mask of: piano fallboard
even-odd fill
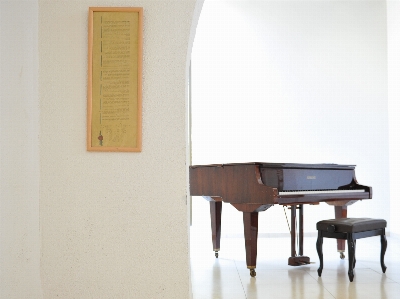
[[[259,164],[262,180],[265,185],[276,188],[280,191],[285,191],[318,190],[337,190],[351,184],[354,177],[355,165],[322,164],[295,164],[293,163],[287,164],[267,163]]]

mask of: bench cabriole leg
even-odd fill
[[[355,254],[356,250],[356,240],[354,240],[354,251],[353,266],[353,270],[355,268],[356,262],[356,258]]]
[[[348,233],[347,239],[349,255],[349,265],[348,274],[350,282],[352,282],[354,277],[354,271],[353,273],[354,266],[355,250],[355,246],[354,242],[353,235],[352,233]]]
[[[385,229],[383,229],[383,231],[381,235],[381,252],[380,259],[382,271],[384,274],[387,268],[384,263],[384,256],[386,251],[387,245],[387,241],[385,233]]]
[[[318,231],[318,236],[317,240],[316,247],[320,262],[320,265],[318,269],[318,275],[320,278],[323,268],[323,254],[322,249],[323,241],[322,232],[320,231]]]

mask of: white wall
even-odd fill
[[[40,156],[41,162],[41,205],[42,255],[41,264],[44,296],[50,298],[188,298],[190,289],[188,243],[188,223],[186,199],[186,132],[185,119],[187,54],[195,0],[170,1],[51,1],[39,0],[39,39],[41,130]],[[143,149],[141,153],[99,153],[86,151],[87,16],[89,6],[142,6],[144,10],[143,119]]]
[[[0,167],[0,297],[9,299],[38,298],[42,297],[40,281],[40,245],[39,222],[39,177],[40,173],[39,154],[38,64],[38,6],[37,1],[6,1],[0,0],[0,152],[1,156]]]
[[[373,186],[373,199],[353,204],[348,211],[348,216],[368,216],[389,219],[388,148],[388,119],[386,6],[384,1],[205,1],[199,22],[192,55],[193,113],[193,164],[201,164],[258,161],[267,162],[327,163],[357,164],[356,173],[359,183]],[[277,205],[260,214],[259,233],[289,233],[283,209]],[[315,223],[321,219],[334,217],[333,208],[325,204],[305,207],[306,223],[305,231],[315,233]],[[229,205],[224,205],[222,231],[226,234],[242,233],[242,215]],[[194,199],[194,210],[201,210],[200,214],[193,216],[193,225],[203,217],[208,222],[208,203],[199,197]]]
[[[400,124],[400,107],[399,103],[400,97],[400,41],[400,1],[396,0],[389,0],[387,4],[388,34],[388,76],[389,90],[388,104],[389,108],[390,158],[390,184],[391,200],[390,204],[391,226],[391,232],[400,237],[400,220],[398,213],[400,210],[400,202],[398,199],[398,183],[400,180]]]
[[[5,1],[1,0],[1,161],[0,298],[14,299],[59,298],[190,298],[190,287],[187,190],[186,139],[187,134],[186,113],[188,59],[193,37],[195,0],[167,1],[62,1]],[[143,134],[143,149],[141,153],[100,153],[86,152],[87,25],[89,6],[140,6],[144,8]]]

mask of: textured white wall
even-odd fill
[[[39,222],[39,141],[38,78],[38,5],[36,0],[28,1],[6,1],[0,0],[0,7],[0,152],[1,156],[0,163],[0,299],[34,299],[42,297],[40,281],[40,245]]]
[[[53,1],[39,0],[39,51],[40,73],[39,87],[41,115],[40,120],[40,163],[41,167],[40,204],[42,243],[42,255],[41,264],[44,298],[188,298],[190,291],[188,244],[188,210],[186,202],[186,127],[185,123],[186,107],[187,54],[195,0],[167,1]],[[87,27],[89,6],[138,6],[144,8],[143,121],[143,149],[141,153],[99,153],[86,151],[86,90],[87,68]]]
[[[328,163],[357,164],[356,173],[359,183],[373,186],[373,199],[356,203],[349,208],[349,216],[360,216],[381,217],[389,220],[389,179],[388,120],[386,2],[380,1],[210,1],[205,2],[197,31],[193,51],[192,67],[193,95],[193,164],[221,163],[259,161],[267,162]],[[277,206],[260,213],[259,233],[289,233],[282,207]],[[333,208],[325,204],[317,206],[305,206],[305,231],[315,233],[315,221],[334,216]],[[242,233],[242,215],[229,205],[224,208],[222,232],[229,234]],[[207,202],[200,198],[193,198],[194,205],[203,206],[202,215],[208,221]],[[194,226],[198,217],[194,214]]]
[[[391,199],[390,210],[392,226],[391,224],[391,232],[395,233],[398,236],[400,236],[400,218],[398,214],[400,210],[400,202],[397,197],[398,191],[398,186],[400,179],[400,107],[399,103],[400,99],[400,43],[400,0],[389,0],[387,4],[388,34],[388,66],[389,100],[388,104],[389,108],[390,156],[390,185]]]

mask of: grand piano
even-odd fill
[[[291,255],[288,260],[288,265],[297,266],[310,263],[309,257],[303,255],[303,204],[318,204],[323,201],[335,208],[335,218],[347,218],[347,207],[359,200],[372,198],[372,187],[358,184],[355,175],[355,165],[275,163],[252,162],[247,163],[217,164],[209,165],[194,165],[189,167],[190,195],[195,196],[201,196],[210,202],[210,212],[213,248],[217,258],[220,247],[222,202],[230,203],[239,211],[243,212],[243,219],[247,267],[252,277],[256,275],[257,242],[258,230],[258,213],[266,210],[274,205],[288,206],[291,211]],[[344,240],[338,240],[337,246],[341,258],[344,258],[345,244]],[[298,254],[295,247],[296,238],[296,220],[298,224]]]

